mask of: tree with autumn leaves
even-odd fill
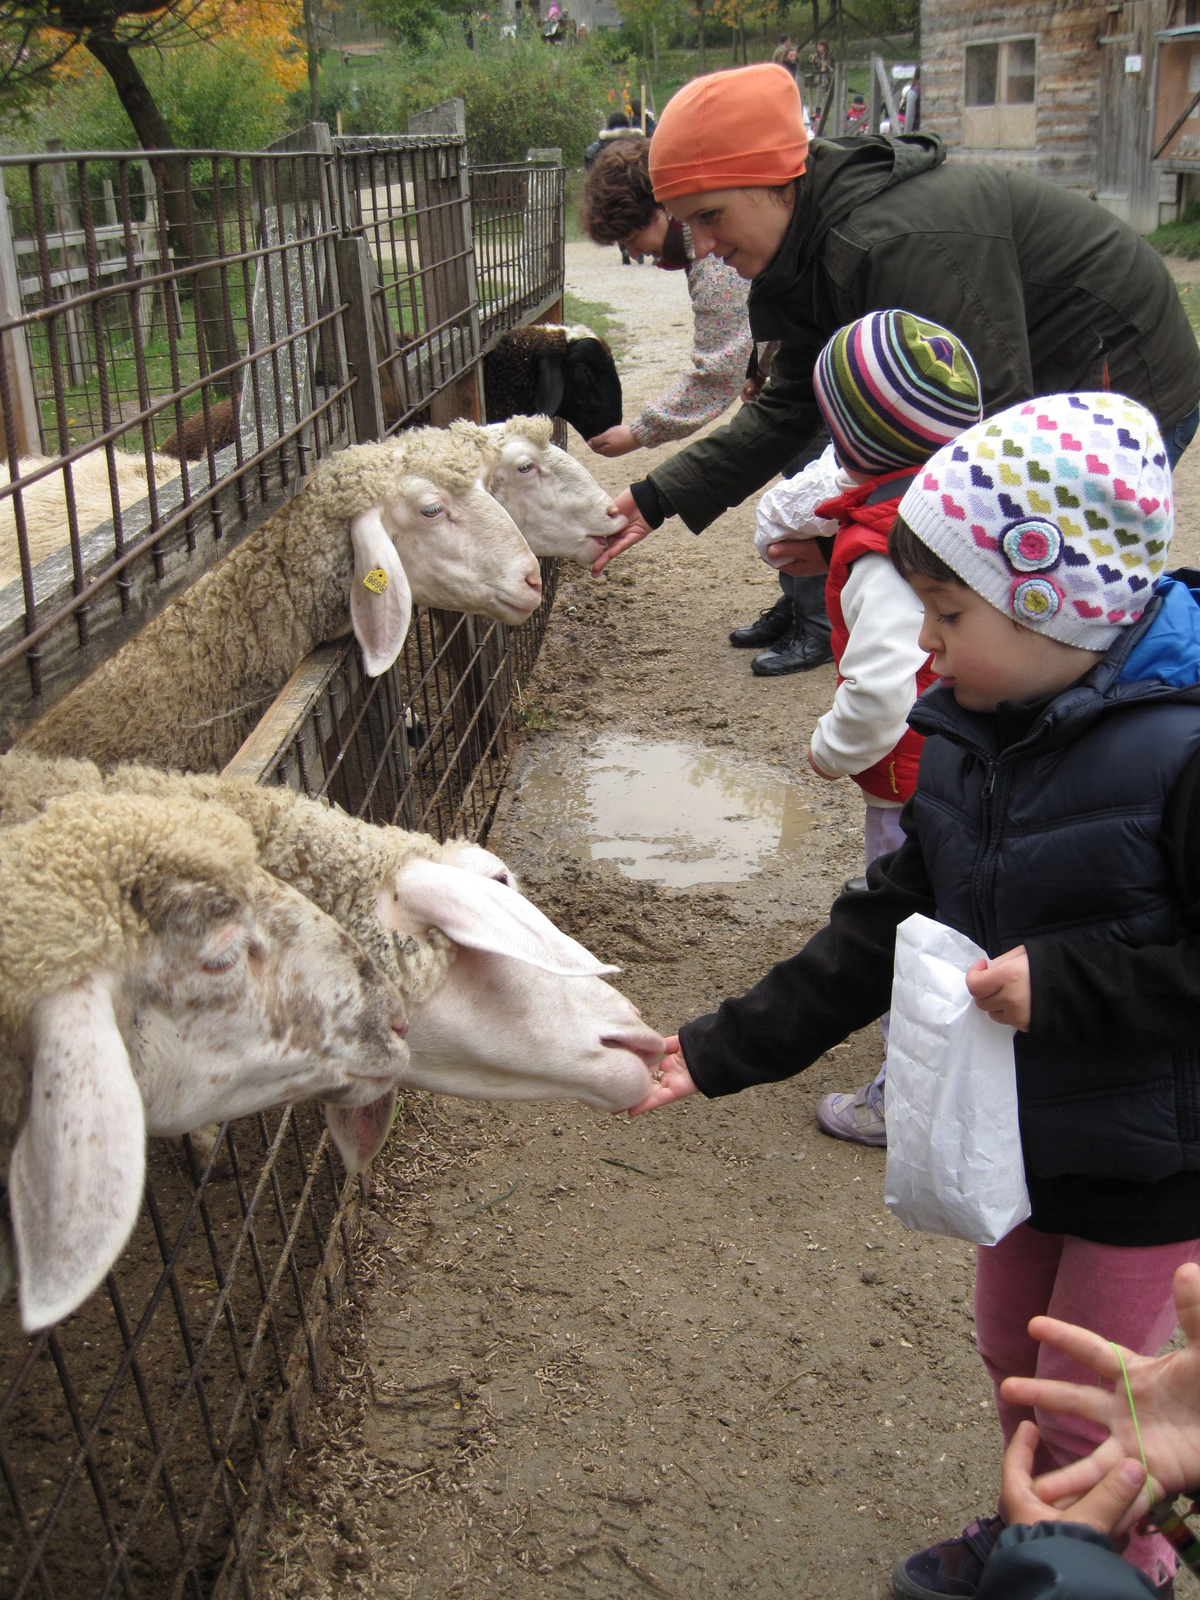
[[[233,366],[237,352],[227,349],[219,273],[207,264],[219,255],[210,225],[190,206],[186,158],[174,154],[177,140],[137,58],[153,50],[152,60],[170,59],[184,46],[207,45],[216,53],[219,41],[238,40],[261,57],[263,74],[278,74],[280,87],[292,88],[304,80],[305,62],[294,37],[299,21],[299,0],[0,0],[0,97],[12,105],[43,86],[66,88],[64,80],[85,75],[89,60],[108,77],[142,147],[152,153],[174,260],[193,264],[192,288],[200,307],[210,372]],[[231,390],[237,380],[231,372],[215,381],[214,388]]]

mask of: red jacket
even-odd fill
[[[854,561],[870,550],[886,554],[888,535],[904,492],[916,474],[916,469],[903,469],[866,480],[815,508],[815,516],[838,521],[825,594],[826,607],[831,623],[831,648],[839,666],[850,635],[841,607],[841,594]],[[908,728],[892,751],[878,762],[853,777],[866,794],[893,801],[905,802],[914,792],[923,738]],[[929,657],[915,678],[918,696],[936,679]]]

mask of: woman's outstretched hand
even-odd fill
[[[1119,1357],[1114,1345],[1091,1331],[1047,1317],[1034,1317],[1029,1326],[1030,1334],[1098,1374],[1103,1386],[1021,1377],[1006,1378],[1001,1388],[1004,1398],[1019,1405],[1059,1411],[1107,1427],[1110,1437],[1088,1456],[1037,1479],[1038,1496],[1049,1503],[1071,1502],[1092,1490],[1118,1462],[1140,1454]],[[1159,1357],[1142,1356],[1121,1348],[1146,1458],[1156,1487],[1155,1498],[1177,1495],[1200,1485],[1200,1265],[1185,1262],[1175,1273],[1173,1289],[1179,1321],[1187,1340],[1185,1349]]]
[[[1032,1468],[1039,1437],[1037,1426],[1028,1420],[1021,1422],[1003,1458],[1001,1498],[1002,1511],[1009,1524],[1031,1524],[1059,1520],[1085,1524],[1106,1535],[1119,1537],[1149,1510],[1152,1501],[1144,1467],[1137,1458],[1119,1459],[1086,1494],[1064,1509],[1046,1500],[1040,1491],[1045,1481],[1032,1479]]]
[[[692,1079],[680,1050],[678,1035],[665,1039],[666,1050],[659,1067],[660,1077],[644,1100],[629,1109],[629,1117],[635,1116],[697,1092],[697,1087]]]
[[[598,577],[608,563],[618,555],[646,537],[652,530],[644,520],[631,492],[628,488],[616,497],[615,504],[619,512],[627,517],[628,521],[621,533],[612,537],[607,541],[605,549],[593,564],[591,570],[593,576]]]

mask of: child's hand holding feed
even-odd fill
[[[665,1039],[665,1053],[656,1072],[656,1081],[653,1088],[643,1101],[630,1108],[628,1115],[632,1117],[697,1092],[697,1087],[692,1078],[680,1049],[678,1036],[670,1036]]]

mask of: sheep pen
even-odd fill
[[[883,1206],[883,1155],[824,1138],[812,1116],[819,1095],[865,1082],[879,1066],[881,1039],[873,1026],[790,1083],[711,1102],[698,1096],[631,1122],[558,1108],[429,1104],[418,1130],[384,1150],[363,1232],[364,1268],[336,1395],[322,1411],[323,1432],[292,1460],[284,1486],[293,1514],[273,1537],[263,1583],[270,1600],[364,1592],[432,1600],[454,1593],[498,1600],[642,1600],[691,1592],[861,1600],[889,1596],[892,1560],[957,1530],[995,1500],[1000,1453],[992,1400],[971,1335],[972,1252],[959,1243],[905,1233]],[[741,991],[818,927],[844,879],[861,871],[861,801],[804,773],[801,741],[833,696],[833,667],[768,684],[725,642],[729,630],[772,604],[778,583],[753,552],[753,504],[729,513],[698,539],[673,520],[594,579],[565,573],[537,669],[522,686],[528,726],[489,843],[558,925],[623,971],[618,981],[651,1024],[666,1031]],[[740,881],[682,889],[629,878],[615,860],[593,860],[572,773],[616,736],[642,744],[665,770],[686,748],[746,773],[745,797],[722,811],[750,810],[762,774],[792,783],[810,820],[794,854]],[[616,306],[636,334],[621,369],[630,408],[657,393],[688,360],[691,324],[681,276],[619,267],[616,252],[568,244],[566,271],[575,294]],[[600,462],[573,438],[570,447],[612,491],[643,475],[676,447]],[[1200,505],[1200,458],[1184,457],[1176,479],[1183,531]],[[1200,534],[1180,533],[1180,559],[1195,564]]]

